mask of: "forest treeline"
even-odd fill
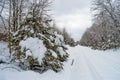
[[[81,39],[80,42],[81,45],[93,47],[91,48],[96,49],[105,50],[109,49],[118,48],[120,47],[120,1],[118,0],[93,0],[92,4],[92,8],[91,9],[94,14],[93,17],[93,23],[91,27],[86,30]]]

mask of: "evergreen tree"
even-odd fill
[[[50,69],[56,72],[61,71],[59,70],[63,69],[63,62],[67,60],[68,56],[67,52],[66,51],[67,48],[65,47],[64,40],[63,36],[59,34],[55,31],[53,31],[53,29],[51,26],[51,21],[52,21],[48,15],[45,13],[47,13],[44,8],[47,4],[48,6],[48,0],[40,0],[40,2],[38,3],[34,3],[29,11],[27,18],[23,21],[18,30],[13,34],[12,35],[11,39],[12,41],[11,45],[12,51],[12,57],[11,62],[16,63],[23,69],[28,70],[26,69],[37,71],[41,73]],[[40,5],[43,4],[42,6]],[[42,11],[43,9],[43,13]],[[41,2],[42,1],[44,2]]]

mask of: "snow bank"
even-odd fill
[[[25,39],[27,40],[22,40],[19,45],[21,46],[21,51],[24,52],[25,50],[26,54],[26,57],[31,56],[35,57],[34,58],[34,59],[38,59],[40,65],[42,61],[42,57],[43,58],[45,53],[47,50],[44,44],[43,45],[43,41],[37,38],[33,38],[31,37],[29,38]]]
[[[70,75],[71,77],[70,73],[71,75],[70,68],[69,66],[71,66],[67,64],[64,70],[65,71],[63,71],[59,73],[55,73],[54,71],[50,70],[45,73],[41,74],[37,73],[33,71],[20,71],[20,72],[15,69],[9,70],[10,69],[6,70],[8,69],[2,70],[0,70],[0,80],[70,80]],[[4,68],[6,66],[5,64]]]

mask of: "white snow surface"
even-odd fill
[[[25,40],[22,40],[19,45],[21,46],[21,51],[27,50],[26,51],[26,57],[31,56],[35,57],[34,58],[34,59],[38,59],[40,65],[42,61],[42,57],[43,58],[45,53],[47,50],[44,44],[43,45],[43,41],[37,38],[34,38],[30,37]]]
[[[6,42],[0,41],[0,62],[8,62],[9,60],[9,55],[10,57],[9,53],[8,44]]]
[[[116,50],[111,50],[103,51],[93,50],[89,48],[80,46],[72,47],[66,46],[68,47],[68,51],[67,51],[70,55],[70,56],[67,62],[64,63],[64,70],[58,73],[56,73],[50,70],[42,74],[37,73],[32,71],[14,71],[7,69],[2,70],[4,64],[2,64],[0,64],[0,76],[0,80],[120,80],[120,49]],[[4,67],[7,67],[6,64]],[[2,67],[1,69],[1,65],[2,65]]]
[[[4,56],[9,56],[9,54],[8,43],[6,42],[0,41],[0,57],[1,55]]]

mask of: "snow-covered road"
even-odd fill
[[[69,51],[68,52],[70,53],[74,60],[74,63],[72,67],[71,72],[70,80],[120,80],[120,50],[115,50],[117,51],[112,50],[104,51],[91,50],[90,48],[82,47],[83,46],[78,46],[74,48],[69,48]]]

